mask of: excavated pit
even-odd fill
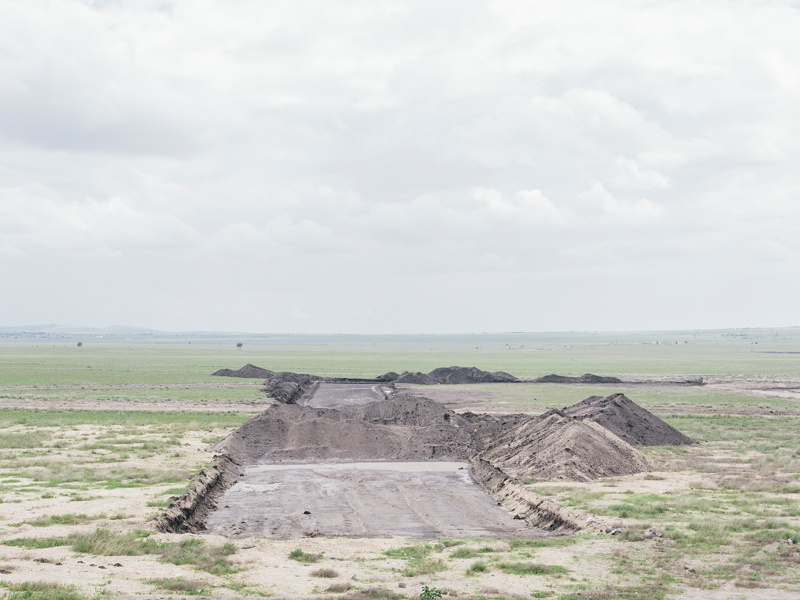
[[[541,479],[587,480],[649,470],[649,462],[636,448],[613,432],[613,427],[628,427],[615,421],[644,410],[620,394],[611,396],[605,405],[593,397],[573,407],[539,416],[459,414],[434,401],[405,392],[395,392],[392,383],[365,382],[331,383],[309,375],[278,374],[272,381],[299,385],[288,403],[276,403],[216,444],[213,463],[192,482],[188,491],[163,514],[157,525],[163,531],[208,531],[232,537],[296,538],[323,535],[349,536],[464,537],[538,537],[588,528],[585,518],[533,493],[516,478],[529,475]],[[607,405],[625,407],[625,411],[599,410]],[[591,407],[605,423],[598,424],[587,407]],[[605,525],[595,520],[592,529]]]

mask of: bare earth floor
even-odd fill
[[[312,398],[308,401],[307,405],[320,408],[334,408],[344,406],[362,405],[384,400],[386,396],[386,387],[380,384],[358,384],[320,383]]]
[[[433,539],[437,537],[540,538],[548,534],[527,526],[524,521],[516,520],[471,479],[467,463],[450,462],[366,463],[281,465],[247,466],[245,476],[224,494],[218,502],[220,508],[211,515],[207,524],[210,533],[236,537],[260,537],[284,539],[335,535],[359,537],[396,536]]]

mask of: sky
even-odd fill
[[[125,325],[169,330],[323,333],[427,333],[711,328],[800,325],[800,1],[586,1],[232,0],[0,0],[0,324]]]

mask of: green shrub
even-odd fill
[[[75,586],[43,582],[23,582],[3,584],[11,591],[5,600],[87,600],[85,596],[77,591]]]
[[[307,553],[302,550],[298,548],[290,552],[288,556],[289,559],[295,560],[304,564],[309,564],[319,562],[323,558],[323,554],[319,554]]]
[[[147,581],[152,585],[161,589],[172,592],[180,592],[185,594],[194,595],[202,593],[207,586],[203,581],[190,579],[186,579],[181,576],[176,578],[156,578]]]
[[[489,568],[486,562],[482,561],[477,561],[470,565],[466,571],[467,575],[474,575],[478,573],[488,572]]]

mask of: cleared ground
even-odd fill
[[[313,464],[255,464],[246,466],[243,475],[217,502],[218,507],[206,522],[209,532],[232,537],[260,537],[286,539],[335,535],[353,537],[392,536],[431,539],[439,537],[544,538],[548,535],[527,525],[525,521],[517,520],[470,477],[468,463],[439,461],[419,462],[352,462],[327,464],[321,461]],[[306,404],[317,408],[337,408],[362,405],[384,400],[392,389],[383,385],[321,383]]]
[[[281,465],[260,465],[247,467],[245,477],[226,492],[218,502],[221,508],[212,514],[207,524],[211,533],[236,537],[262,537],[284,539],[335,535],[354,537],[392,536],[433,539],[437,537],[540,538],[548,536],[515,519],[470,478],[467,463],[449,462],[368,463]]]
[[[320,383],[312,398],[307,402],[308,406],[323,408],[333,408],[341,406],[351,406],[368,404],[377,401],[384,400],[390,391],[388,387],[378,384],[344,384]]]

